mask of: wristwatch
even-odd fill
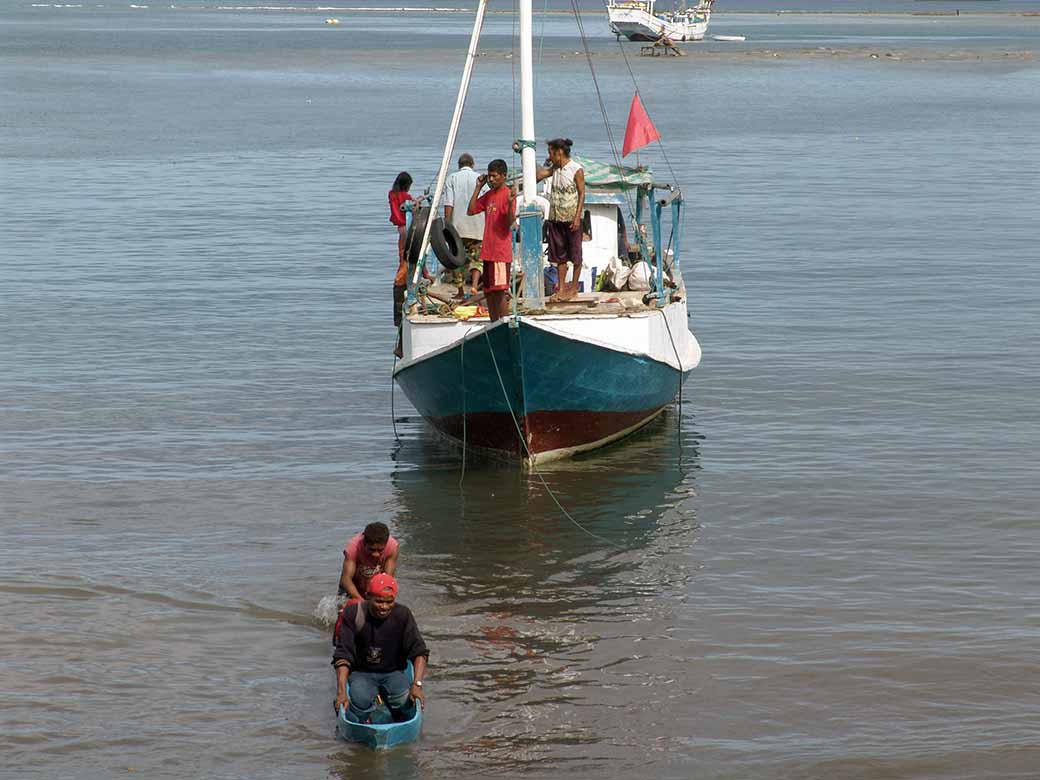
[[[423,683],[422,680],[415,680],[413,684],[419,687],[423,687]]]

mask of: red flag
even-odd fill
[[[638,93],[633,96],[625,134],[622,157],[626,156],[630,153],[646,146],[656,140],[660,140],[660,135],[647,114],[640,100]]]

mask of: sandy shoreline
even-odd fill
[[[684,58],[667,58],[673,61],[689,60],[699,62],[783,61],[819,60],[927,63],[931,62],[996,63],[1032,63],[1040,59],[1040,52],[1029,50],[955,50],[929,49],[887,49],[867,46],[859,47],[765,48],[723,50],[688,43],[683,50]],[[592,51],[593,60],[606,61],[622,58],[620,51]],[[552,52],[546,50],[545,55],[565,59],[584,59],[585,53],[578,51]],[[510,51],[482,51],[478,56],[496,59],[510,59]],[[630,57],[639,56],[633,45],[625,52]]]
[[[712,16],[821,16],[829,18],[853,17],[900,18],[929,17],[951,17],[1040,18],[1040,10],[1029,11],[1009,10],[940,9],[915,11],[883,10],[804,10],[798,9],[756,10],[724,9],[713,10]],[[475,7],[441,6],[405,6],[389,7],[367,6],[331,6],[311,7],[267,5],[217,5],[183,9],[195,12],[219,11],[318,14],[328,15],[371,14],[474,14]],[[560,16],[574,15],[571,9],[538,9],[535,15]],[[496,9],[488,8],[487,15],[514,15],[513,9]],[[583,16],[601,16],[604,9],[582,9],[579,13]],[[50,7],[50,4],[42,3],[37,7]],[[169,10],[163,6],[156,10]]]

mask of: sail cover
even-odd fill
[[[624,191],[639,187],[664,186],[655,183],[652,171],[648,168],[644,167],[617,166],[599,162],[573,154],[572,159],[579,163],[584,169],[585,181],[587,187],[602,191]]]
[[[591,190],[609,193],[621,193],[641,187],[655,187],[670,190],[671,185],[654,180],[653,172],[647,167],[618,166],[600,162],[582,156],[572,155],[571,159],[579,163],[584,170],[586,186]],[[509,172],[510,182],[519,180],[521,174],[518,169],[511,168]]]

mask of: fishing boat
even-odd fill
[[[422,725],[422,707],[416,704],[414,717],[406,721],[394,722],[387,707],[381,702],[371,717],[371,722],[363,724],[349,719],[346,708],[340,705],[337,723],[337,733],[342,740],[362,743],[374,749],[385,749],[417,740],[420,734]],[[410,660],[405,671],[410,684],[414,679],[414,671]],[[349,697],[349,680],[346,690]]]
[[[655,7],[657,0],[608,0],[607,5],[608,18],[611,31],[619,37],[623,36],[632,41],[657,41],[663,37],[673,42],[698,41],[703,40],[706,34],[714,0],[702,0],[694,8],[687,7],[685,1],[676,4],[670,12],[658,12]]]
[[[533,88],[531,0],[520,0],[521,137],[514,145],[521,155],[522,200],[518,205],[518,230],[514,246],[512,314],[495,322],[480,316],[461,319],[451,306],[425,306],[420,282],[432,232],[444,242],[444,223],[409,212],[409,253],[414,242],[417,265],[411,278],[394,379],[423,418],[437,430],[460,444],[535,464],[598,448],[621,438],[650,422],[674,400],[687,376],[700,361],[702,351],[688,324],[687,294],[680,270],[683,197],[675,182],[661,183],[649,169],[585,160],[586,202],[583,224],[583,290],[572,300],[557,302],[545,296],[544,199],[537,195]],[[623,259],[621,235],[632,237],[639,258],[650,267],[649,290],[595,291],[595,273]],[[436,214],[464,106],[487,2],[480,1],[439,175],[425,214]]]

